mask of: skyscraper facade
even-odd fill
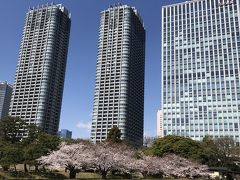
[[[139,145],[143,143],[143,121],[144,99],[144,76],[145,54],[145,31],[142,20],[136,9],[125,5],[117,5],[111,7],[106,10],[101,12],[98,49],[97,62],[96,79],[93,110],[92,123],[91,138],[93,142],[97,142],[105,140],[108,132],[113,126],[117,126],[121,131],[123,140]]]
[[[58,136],[61,138],[70,139],[72,138],[72,131],[70,131],[66,129],[62,129],[58,132]]]
[[[190,137],[196,140],[202,140],[204,136],[220,137],[227,136],[232,138],[239,144],[240,92],[239,76],[240,70],[240,59],[239,8],[240,7],[239,0],[194,0],[176,4],[170,5],[162,7],[162,103],[164,122],[164,135],[172,134]]]
[[[59,123],[63,90],[68,48],[71,21],[70,19],[70,15],[65,7],[60,4],[56,5],[52,4],[51,5],[47,5],[30,8],[26,15],[26,19],[20,50],[12,98],[11,102],[10,115],[21,118],[30,124],[35,124],[41,127],[46,132],[50,134],[57,134]]]
[[[163,114],[161,110],[158,110],[157,115],[157,137],[163,137]]]
[[[4,117],[8,116],[10,104],[12,92],[12,86],[6,82],[0,82],[0,119]]]

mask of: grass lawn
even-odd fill
[[[15,171],[9,172],[0,171],[0,179],[55,179],[59,180],[60,179],[67,179],[69,178],[69,174],[68,173],[63,171],[57,172],[58,171],[46,172],[47,173],[41,172],[28,172],[26,173],[21,171],[13,172]],[[99,174],[87,172],[81,172],[76,174],[76,179],[101,179],[101,177]],[[108,176],[108,179],[123,179],[122,177],[118,176]],[[167,178],[164,180],[173,180],[173,178]],[[138,177],[134,177],[134,179],[141,179],[139,176]],[[177,179],[180,180],[188,180],[185,178],[183,179]],[[149,178],[149,180],[152,179],[152,180],[155,178]],[[204,180],[202,179],[197,179],[200,180]]]
[[[99,174],[87,172],[81,172],[76,174],[76,178],[83,179],[100,179],[101,177]],[[64,175],[65,177],[69,177],[69,173],[67,172],[61,171],[57,173]]]
[[[63,171],[59,172],[49,172],[45,173],[41,172],[28,172],[26,173],[21,171],[13,172],[8,172],[0,171],[0,179],[67,179],[69,178],[69,174]],[[101,176],[95,173],[80,172],[82,173],[77,173],[76,178],[79,179],[100,179],[101,177]]]
[[[37,173],[39,172],[27,172],[27,173],[19,171],[15,172],[5,172],[1,171],[0,174],[0,179],[66,179],[69,177],[67,176],[62,175],[64,174],[54,172],[42,173],[44,172]]]

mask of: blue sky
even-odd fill
[[[161,14],[161,6],[179,2],[183,0],[171,0],[167,1],[157,0],[121,0],[117,1],[113,0],[57,0],[53,3],[61,3],[69,10],[72,15],[72,24],[70,38],[68,58],[67,66],[60,124],[60,128],[65,128],[73,131],[73,138],[89,138],[90,134],[91,112],[92,112],[96,65],[98,33],[100,14],[101,11],[107,9],[110,5],[120,3],[136,7],[141,15],[143,19],[146,32],[146,46],[145,69],[145,100],[144,123],[144,131],[147,136],[156,136],[156,115],[161,103],[160,97],[161,93],[160,86],[161,82],[160,78],[161,74]],[[13,84],[15,74],[23,28],[25,21],[25,16],[29,7],[49,3],[52,1],[36,0],[9,0],[1,2],[0,21],[1,25],[0,32],[0,81],[7,81]]]

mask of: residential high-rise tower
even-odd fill
[[[0,119],[4,117],[8,116],[10,104],[12,92],[12,86],[6,82],[0,82]]]
[[[190,137],[196,140],[202,140],[204,136],[221,137],[227,136],[232,138],[238,143],[240,142],[239,135],[240,137],[239,123],[240,117],[240,83],[239,79],[240,67],[240,31],[239,0],[193,0],[177,4],[168,5],[162,8],[162,106],[164,121],[164,135],[172,134]]]
[[[30,8],[26,15],[26,19],[20,50],[19,58],[13,91],[13,94],[11,102],[10,115],[18,117],[30,124],[36,124],[42,128],[47,133],[56,135],[58,130],[60,116],[65,73],[69,40],[71,20],[67,9],[60,4],[56,5],[52,4],[50,5],[46,5]]]
[[[105,140],[107,137],[108,132],[113,126],[117,126],[121,131],[123,139],[131,143],[138,145],[142,145],[143,141],[143,121],[144,99],[144,75],[145,53],[145,31],[141,17],[135,8],[124,5],[115,5],[102,12],[101,13],[98,48],[97,62],[96,79],[93,111],[91,137],[92,141],[97,142]]]

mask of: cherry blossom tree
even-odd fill
[[[39,159],[40,163],[49,167],[53,169],[65,169],[69,171],[70,178],[75,178],[77,170],[92,169],[101,174],[104,180],[109,172],[119,171],[124,173],[139,172],[145,177],[150,176],[154,176],[160,178],[164,175],[164,176],[180,178],[185,178],[208,177],[208,167],[175,155],[168,155],[163,157],[153,156],[145,156],[142,152],[138,153],[133,149],[126,145],[119,143],[116,144],[104,142],[104,143],[93,144],[84,142],[80,142],[75,144],[62,144],[58,151],[54,151],[47,156],[44,156]]]
[[[148,176],[154,176],[160,178],[163,176],[181,178],[189,178],[204,177],[208,177],[209,174],[207,166],[198,164],[198,163],[190,161],[184,158],[180,157],[176,155],[169,155],[162,157],[152,156],[148,156],[142,155],[140,158],[133,161],[128,164],[128,168],[134,171],[134,170],[140,172],[143,176],[145,178]]]
[[[162,177],[163,173],[161,167],[158,162],[159,162],[160,158],[155,156],[144,156],[139,159],[135,159],[127,164],[129,170],[133,171],[137,171],[141,173],[145,179],[148,176],[158,176],[158,178]]]
[[[188,160],[184,158],[180,157],[176,155],[167,155],[159,159],[158,163],[164,173],[165,176],[170,176],[178,178],[191,178],[204,177],[208,177],[209,175],[208,166],[204,165],[200,165],[199,163]]]
[[[93,155],[90,164],[87,165],[92,168],[93,168],[101,174],[103,179],[105,179],[107,175],[108,172],[113,171],[119,171],[127,173],[129,172],[128,163],[132,162],[136,159],[134,159],[135,151],[126,145],[122,144],[116,144],[108,143],[104,142],[106,143],[102,143],[94,145],[93,152],[92,151]]]
[[[65,168],[65,169],[69,170],[69,174],[70,178],[76,178],[76,171],[84,168],[89,169],[93,169],[101,174],[102,178],[106,178],[108,172],[116,170],[118,171],[127,172],[128,169],[126,165],[131,158],[133,162],[133,158],[135,153],[132,149],[125,145],[121,144],[102,143],[98,144],[94,144],[79,142],[81,143],[66,145],[68,144],[63,143],[58,151],[54,151],[50,154],[48,156],[44,156],[39,159],[40,163],[47,166],[52,169],[57,169],[61,170]]]
[[[78,169],[82,169],[86,164],[89,164],[89,159],[93,158],[92,157],[90,151],[92,145],[89,143],[83,142],[79,142],[81,143],[74,144],[70,144],[62,143],[59,150],[51,152],[48,156],[44,156],[37,160],[42,164],[45,165],[49,168],[52,169],[56,169],[60,170],[64,169],[69,171],[69,177],[71,178],[75,178],[76,176],[76,172]]]

